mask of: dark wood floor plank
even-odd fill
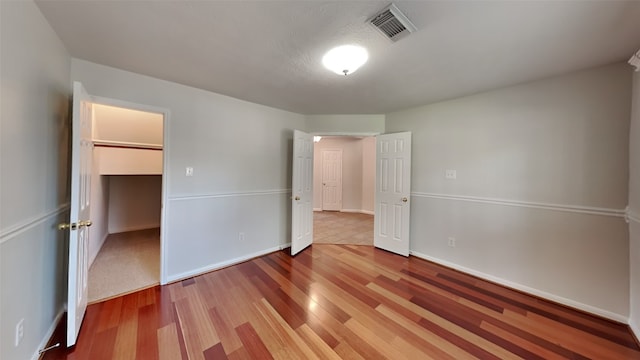
[[[203,352],[204,358],[206,360],[224,360],[228,359],[228,358],[223,347],[221,343],[219,343],[207,349]]]
[[[252,359],[273,359],[273,357],[264,344],[256,332],[253,328],[249,323],[245,323],[236,328],[236,332],[244,345],[244,348],[248,353]]]
[[[548,318],[568,325],[572,327],[581,329],[587,332],[596,334],[600,337],[606,338],[621,345],[629,347],[635,350],[640,350],[640,349],[633,339],[628,337],[620,337],[610,331],[604,331],[592,326],[576,321],[556,312],[551,312],[540,307],[534,306],[515,300],[506,297],[477,287],[472,285],[467,285],[477,292],[513,305],[514,307],[538,314]],[[448,279],[451,281],[455,279],[448,277],[444,275],[438,275]],[[463,284],[465,282],[457,281],[457,283]]]
[[[164,286],[158,286],[89,306],[75,347],[56,349],[45,355],[44,359],[168,359],[367,359],[533,359],[640,359],[640,350],[628,326],[587,314],[413,257],[407,258],[366,246],[346,245],[314,245],[293,257],[282,250],[210,273]],[[64,323],[54,331],[54,338],[64,338]]]

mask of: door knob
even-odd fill
[[[408,202],[408,198],[407,197],[403,197],[402,200],[402,202],[406,202],[404,203]]]
[[[83,226],[89,227],[92,225],[92,221],[88,220],[84,220],[86,221],[80,221],[77,223],[62,223],[58,225],[58,230],[66,230],[68,229],[73,230],[77,230],[78,228],[85,227]]]
[[[78,223],[78,227],[87,226],[85,227],[90,227],[92,225],[92,221],[88,220],[84,220],[86,221],[81,221]]]
[[[299,201],[300,199],[299,195],[298,197],[297,195],[295,198],[296,201]]]
[[[77,224],[75,223],[60,223],[58,226],[58,230],[68,230],[66,229],[76,230],[77,228]]]

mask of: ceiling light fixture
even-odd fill
[[[339,46],[332,49],[325,54],[322,60],[323,63],[326,68],[340,75],[346,75],[351,74],[363,65],[368,59],[368,51],[362,47],[354,45],[342,45],[344,46]]]

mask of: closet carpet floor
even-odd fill
[[[314,211],[314,234],[313,243],[356,245],[373,245],[374,216],[372,215],[357,213],[351,213],[332,211],[324,211],[318,212]]]
[[[129,293],[159,284],[160,272],[160,229],[153,229],[113,234],[109,235],[89,270],[88,297],[89,303],[102,301],[117,296]]]

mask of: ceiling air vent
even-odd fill
[[[387,37],[393,41],[396,41],[412,32],[413,32],[417,29],[402,12],[393,4],[392,4],[374,16],[368,21],[382,33]]]

